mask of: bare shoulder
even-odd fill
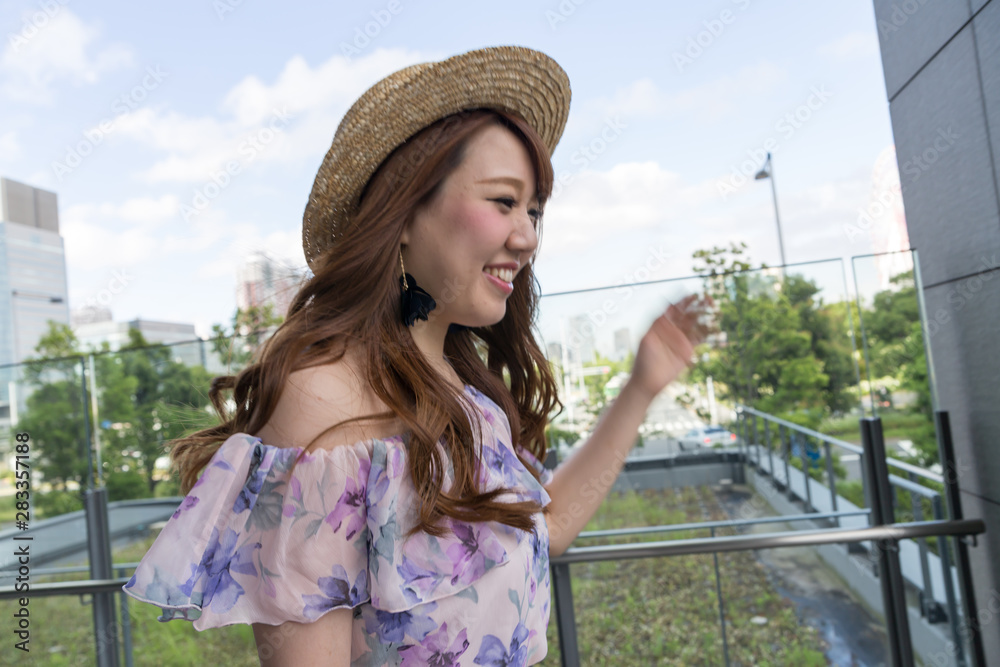
[[[256,435],[266,444],[285,447],[304,447],[327,428],[344,420],[384,411],[387,407],[375,395],[345,354],[341,361],[294,371],[289,375],[278,403],[270,419]],[[327,449],[376,437],[384,437],[399,434],[400,424],[396,419],[391,422],[362,422],[339,427],[323,435],[317,442],[317,447]]]

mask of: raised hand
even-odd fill
[[[711,329],[709,322],[711,309],[714,304],[710,297],[699,298],[698,294],[691,294],[675,304],[671,304],[662,315],[655,320],[640,342],[628,384],[651,400],[671,382],[677,378],[684,369],[693,363],[694,348],[703,341]]]

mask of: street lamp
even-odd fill
[[[765,163],[761,170],[755,175],[755,181],[770,178],[777,229],[782,268],[782,276],[785,277],[785,268],[786,262],[782,235],[775,188],[774,182],[773,169],[770,152],[768,152]]]

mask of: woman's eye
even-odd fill
[[[542,216],[542,211],[538,209],[530,209],[528,212],[532,219],[536,230]],[[493,199],[493,200],[509,208],[513,208],[516,204],[516,200],[506,197]]]

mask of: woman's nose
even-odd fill
[[[520,218],[515,228],[508,239],[508,248],[522,252],[533,253],[538,244],[538,238],[534,220],[528,213],[524,217]]]

